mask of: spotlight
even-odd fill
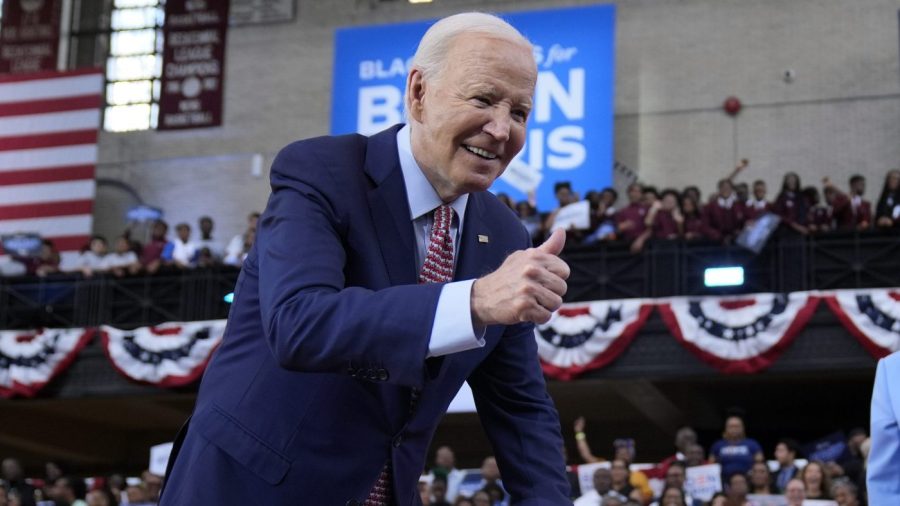
[[[233,303],[234,295],[234,293],[232,292],[227,294],[223,297],[223,299],[224,301],[229,304]]]
[[[704,285],[707,287],[721,287],[742,286],[744,283],[744,269],[740,266],[725,266],[721,267],[706,268],[704,271]]]

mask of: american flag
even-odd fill
[[[93,69],[82,71],[41,73],[37,74],[0,76],[0,235],[21,232],[32,232],[52,240],[60,251],[78,250],[87,243],[92,229],[92,215],[95,192],[95,167],[97,160],[97,142],[102,101],[103,73]]]

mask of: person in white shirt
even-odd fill
[[[141,266],[138,258],[132,247],[130,240],[126,236],[121,236],[116,240],[115,251],[106,255],[103,260],[102,266],[103,270],[107,271],[118,277],[124,276],[126,274],[135,274],[140,271]]]
[[[214,222],[212,218],[208,216],[201,216],[198,221],[198,226],[200,233],[200,237],[196,242],[198,251],[200,251],[204,248],[208,249],[210,256],[215,260],[219,260],[223,257],[224,251],[222,245],[211,236],[214,228]]]
[[[76,262],[74,270],[79,271],[86,277],[91,277],[96,272],[101,272],[105,270],[103,266],[104,259],[108,251],[108,244],[105,238],[98,235],[93,235],[89,243],[87,249],[83,250]]]
[[[585,493],[574,501],[574,506],[600,506],[604,497],[608,495],[612,490],[612,474],[609,468],[602,467],[595,470],[593,477],[593,481],[594,489]],[[623,496],[623,503],[625,498]]]
[[[224,263],[231,265],[240,266],[247,254],[255,236],[255,232],[260,215],[258,212],[253,212],[248,215],[248,224],[247,229],[244,233],[235,235],[231,240],[226,248]]]
[[[191,228],[187,223],[181,223],[176,226],[176,238],[170,241],[171,247],[167,247],[163,256],[177,267],[186,268],[192,267],[194,258],[197,251],[197,245],[190,240]]]
[[[436,450],[435,457],[435,467],[432,473],[437,476],[442,474],[446,476],[446,483],[447,487],[446,500],[451,503],[456,500],[458,494],[459,486],[465,474],[465,472],[455,468],[455,455],[452,449],[448,446],[441,446]]]

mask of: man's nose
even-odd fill
[[[490,121],[484,126],[483,130],[497,140],[501,142],[505,142],[509,140],[511,127],[511,119],[509,115],[509,111],[504,107],[496,107],[492,109]]]

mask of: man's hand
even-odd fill
[[[508,325],[528,321],[538,323],[546,323],[562,303],[562,297],[567,289],[566,280],[570,273],[568,265],[558,257],[565,244],[565,230],[557,230],[539,247],[516,252],[509,256],[497,270],[475,281],[472,288],[471,305],[473,323],[480,327],[495,324],[503,324]]]

